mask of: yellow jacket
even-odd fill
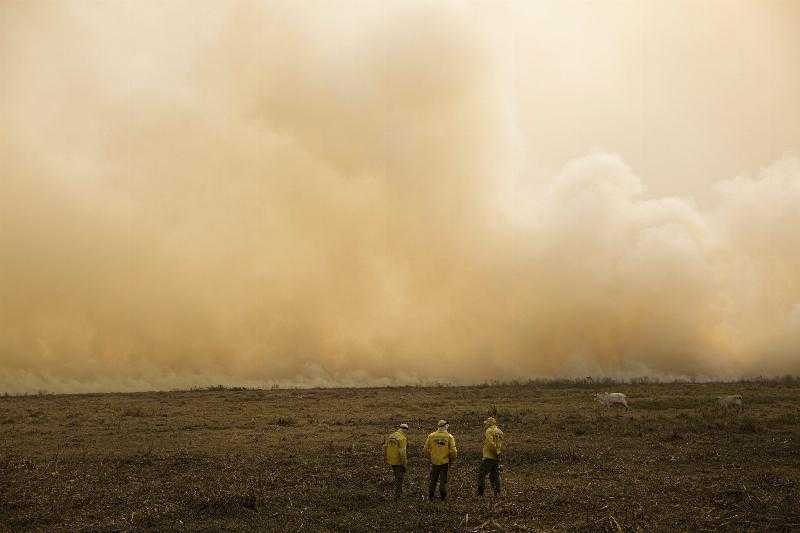
[[[499,457],[502,452],[503,440],[503,432],[495,425],[490,425],[485,432],[485,438],[483,448],[483,458],[494,459],[499,459]]]
[[[428,436],[425,444],[424,451],[425,455],[430,458],[432,464],[437,465],[446,464],[455,460],[457,456],[457,451],[454,437],[449,432],[442,430],[437,430]]]
[[[398,430],[388,436],[384,445],[386,461],[389,465],[407,465],[407,438],[403,431]]]

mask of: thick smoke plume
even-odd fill
[[[0,392],[161,389],[214,383],[326,385],[400,384],[439,380],[465,382],[571,375],[731,375],[800,372],[800,159],[789,155],[752,174],[718,182],[701,202],[682,197],[654,197],[620,156],[600,150],[576,157],[550,176],[537,174],[521,119],[513,44],[504,30],[515,12],[461,5],[370,2],[349,7],[291,2],[200,8],[194,3],[9,3],[0,7],[0,132]]]

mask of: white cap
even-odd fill
[[[409,429],[409,427],[407,423],[402,423],[397,426],[401,429]]]

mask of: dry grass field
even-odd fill
[[[197,391],[124,394],[0,396],[0,531],[111,530],[439,531],[620,530],[800,530],[800,381],[787,380],[721,384],[585,384],[562,382],[463,387],[302,390],[237,390],[218,388]],[[421,445],[438,418],[448,418],[461,455],[451,472],[450,499],[446,503],[423,501],[427,464],[420,454]],[[508,443],[503,468],[505,494],[500,499],[475,497],[475,474],[480,459],[482,420],[494,404]],[[410,422],[410,472],[406,498],[396,502],[391,497],[391,471],[382,463],[381,442],[399,420]],[[627,392],[633,409],[600,409],[590,396],[600,390]],[[713,403],[717,394],[743,394],[745,407],[724,412]]]

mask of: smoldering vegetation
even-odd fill
[[[647,182],[618,155],[576,143],[574,158],[545,176],[528,156],[555,123],[553,118],[526,129],[538,116],[515,90],[523,65],[516,63],[508,26],[515,12],[454,3],[306,4],[277,2],[224,4],[164,3],[5,3],[0,21],[0,73],[2,77],[0,167],[0,390],[107,391],[188,388],[199,384],[341,386],[524,379],[534,376],[733,376],[797,372],[800,346],[800,160],[790,154],[753,173],[717,182],[704,200],[648,195]]]
[[[412,387],[361,389],[232,390],[221,387],[159,393],[0,396],[0,526],[13,530],[142,530],[485,531],[792,530],[800,526],[800,429],[798,380],[788,379],[729,383],[624,383],[537,382],[466,387]],[[447,417],[461,453],[451,472],[449,502],[423,502],[428,465],[420,452],[426,435],[442,417]],[[473,496],[482,442],[482,421],[490,412],[498,418],[508,441],[503,467],[505,494],[501,500]],[[409,422],[410,461],[406,499],[394,502],[391,473],[383,461],[382,440],[400,420]],[[624,390],[632,411],[602,409],[591,397],[598,390]],[[741,393],[745,405],[736,409],[719,409],[716,396]]]

